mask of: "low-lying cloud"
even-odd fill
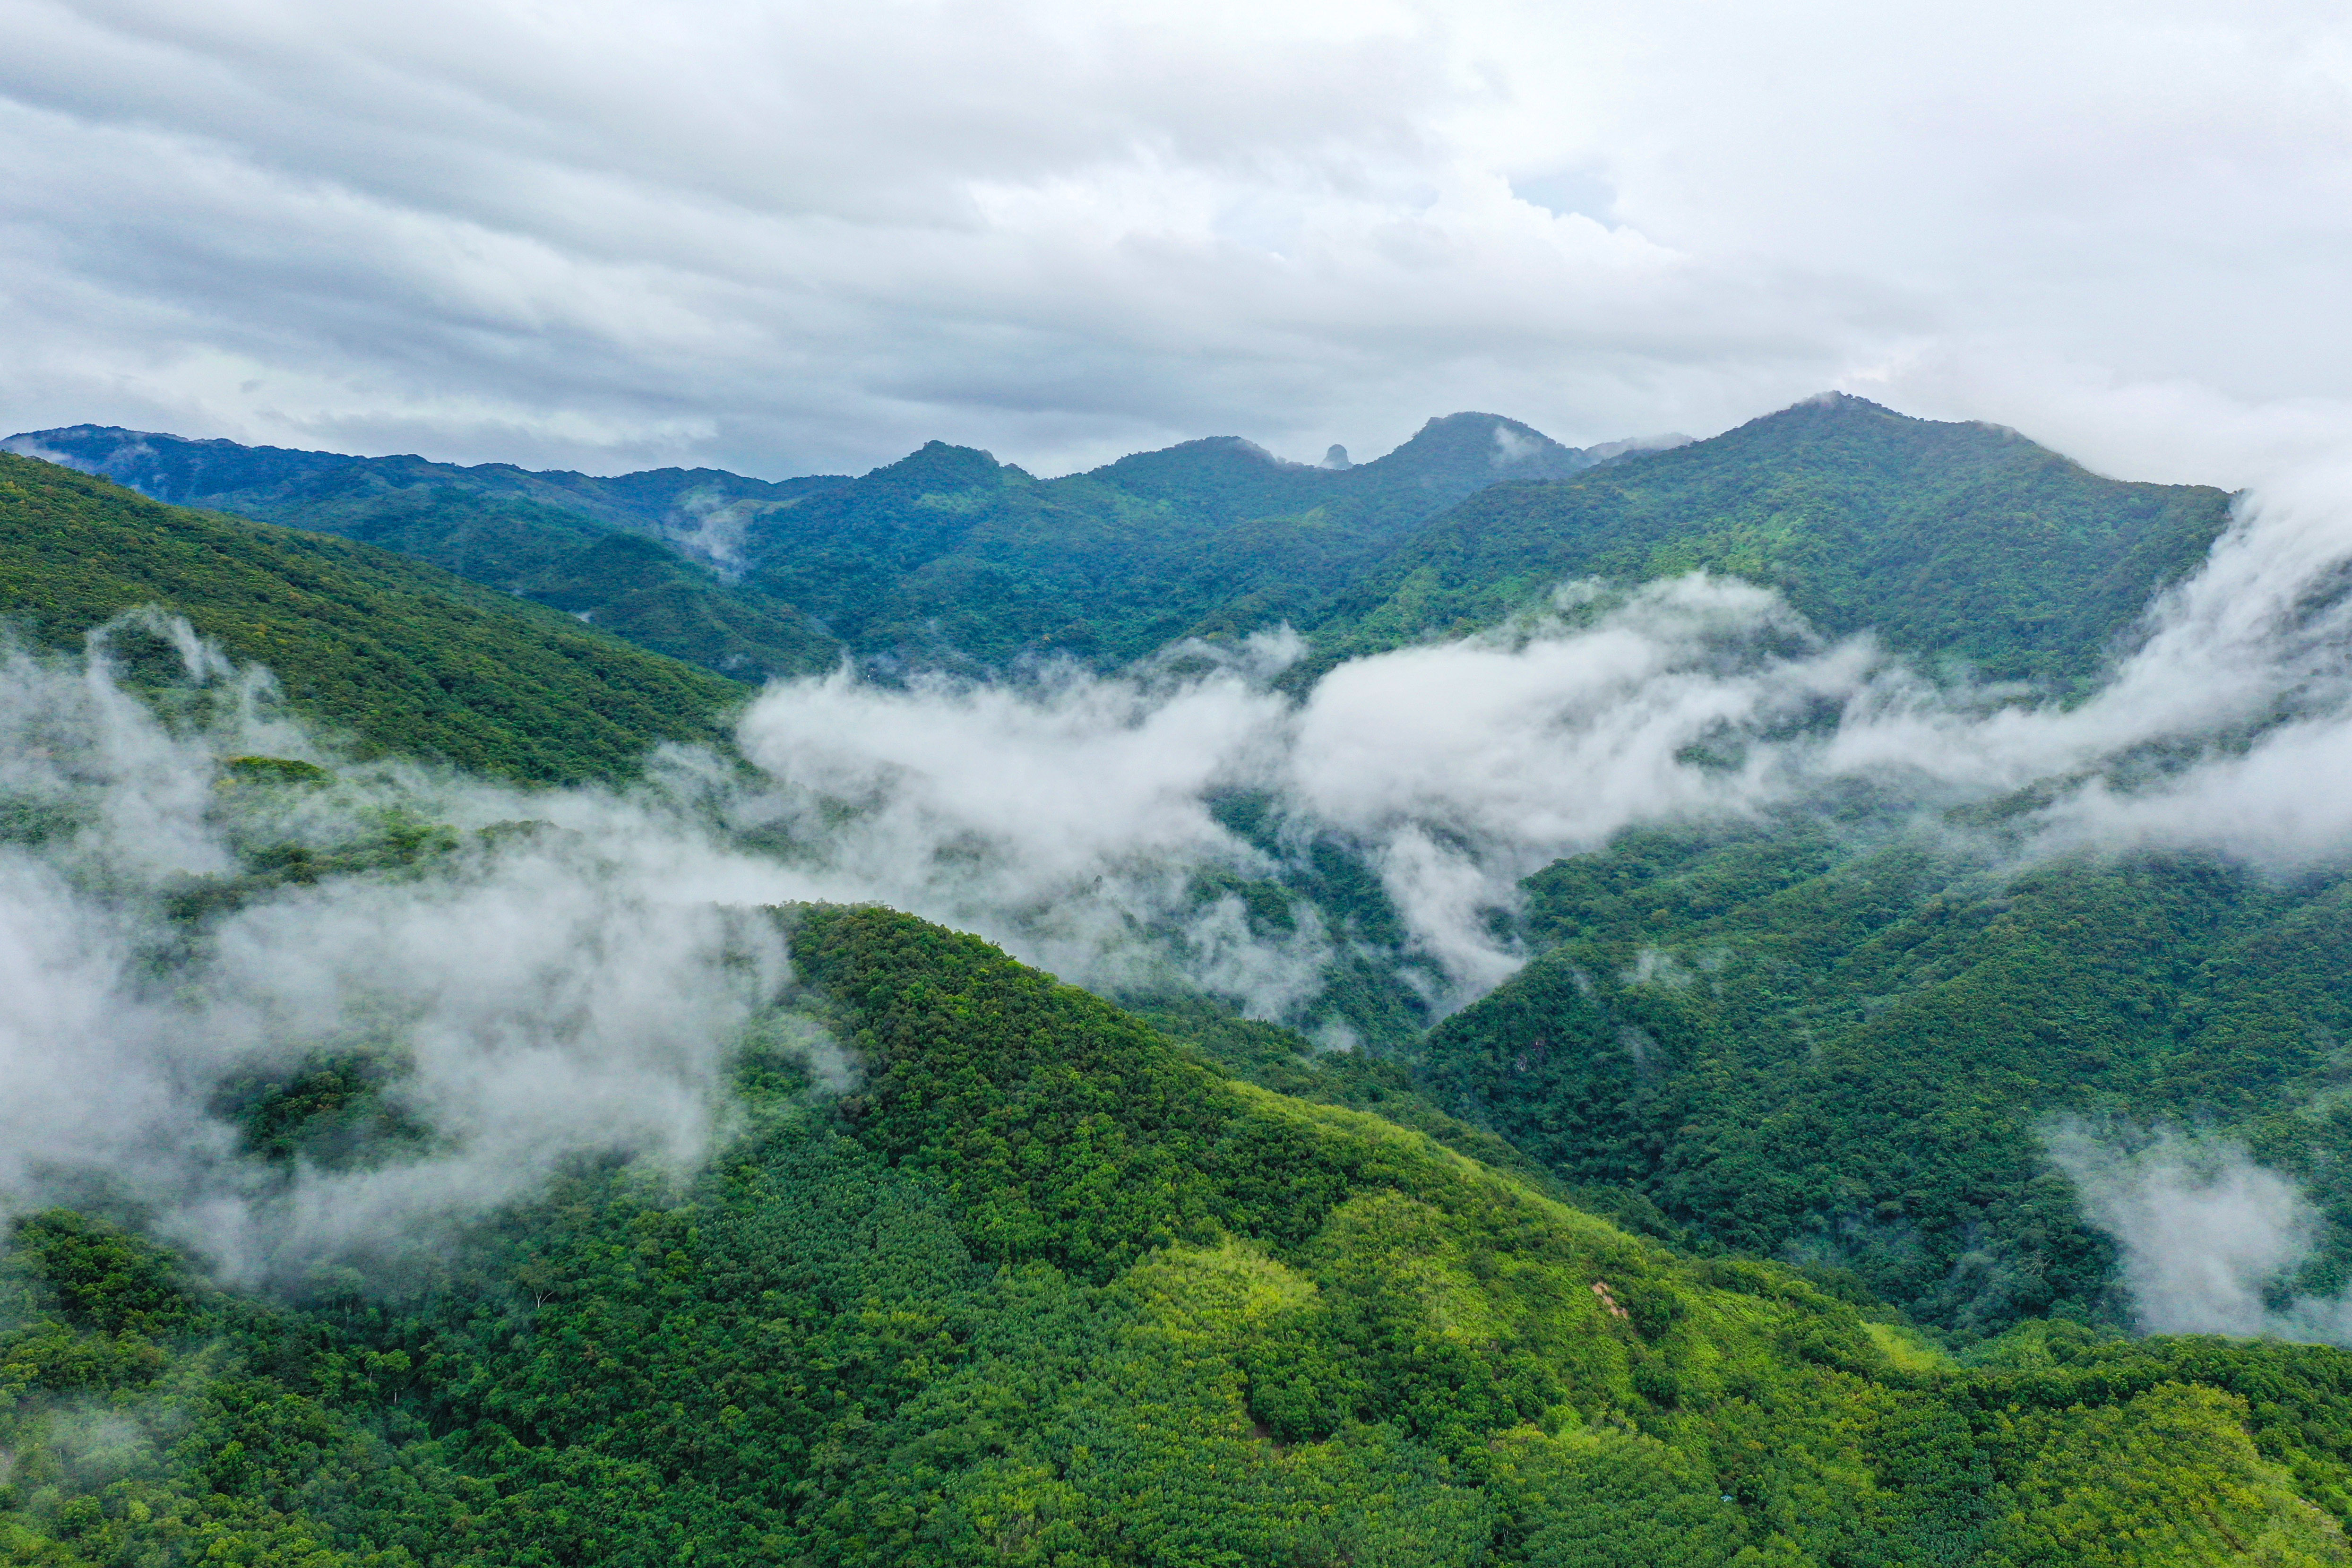
[[[2136,1150],[2099,1138],[2077,1122],[2059,1122],[2045,1131],[2044,1144],[2053,1161],[2077,1186],[2088,1223],[2114,1237],[2120,1248],[2122,1282],[2130,1294],[2137,1328],[2155,1333],[2219,1333],[2352,1344],[2352,1298],[2324,1299],[2286,1293],[2294,1274],[2314,1255],[2322,1218],[2294,1181],[2259,1164],[2241,1143],[2166,1131]]]
[[[977,928],[1085,984],[1119,985],[1118,936],[1185,920],[1188,868],[1278,879],[1301,845],[1318,837],[1345,843],[1377,874],[1444,1008],[1490,990],[1523,961],[1507,932],[1522,877],[1636,824],[1748,820],[1861,781],[1895,798],[1944,806],[2046,784],[2049,804],[2011,820],[2010,851],[2039,855],[2152,847],[2216,849],[2285,868],[2326,861],[2352,848],[2352,805],[2312,785],[2352,765],[2351,487],[2313,474],[2245,500],[2203,571],[2152,605],[2134,650],[2099,691],[2079,703],[1928,680],[1866,636],[1831,641],[1765,588],[1697,574],[1624,592],[1570,584],[1542,611],[1484,635],[1347,661],[1292,701],[1272,684],[1299,643],[1269,635],[1212,664],[1103,678],[1064,668],[1019,687],[933,679],[888,689],[845,674],[772,685],[741,722],[743,752],[801,800],[810,866],[845,889]],[[1257,981],[1227,988],[1265,1016],[1296,1015],[1348,932],[1300,926],[1277,961],[1260,940]],[[1213,808],[1234,791],[1271,800],[1277,842],[1244,842]]]
[[[1114,935],[1178,919],[1194,941],[1238,957],[1237,944],[1205,934],[1219,919],[1183,918],[1188,872],[1205,867],[1263,879],[1282,873],[1285,847],[1334,835],[1375,869],[1419,953],[1439,966],[1443,1005],[1482,994],[1522,962],[1489,917],[1515,907],[1519,879],[1561,854],[1596,847],[1630,822],[1756,810],[1799,787],[1783,748],[1695,759],[1690,747],[1766,737],[1851,694],[1886,661],[1867,639],[1825,645],[1772,595],[1743,584],[1697,575],[1650,586],[1604,608],[1580,589],[1540,622],[1483,637],[1351,660],[1294,703],[1271,684],[1303,646],[1286,635],[1258,637],[1200,672],[1098,677],[1066,667],[1021,688],[933,678],[890,689],[844,674],[772,685],[739,726],[743,753],[803,800],[812,866],[863,895],[971,925],[1087,982],[1117,984]],[[1306,909],[1281,954],[1258,946],[1259,979],[1240,998],[1265,1016],[1282,1016],[1312,998],[1337,932],[1320,931]],[[1217,817],[1215,802],[1237,791],[1271,798],[1280,827],[1273,849],[1244,840]]]
[[[680,1167],[698,1160],[723,1115],[719,1068],[742,1026],[781,994],[788,975],[780,934],[755,905],[790,889],[650,806],[590,792],[530,796],[387,769],[311,782],[242,776],[220,759],[263,744],[317,756],[297,729],[269,718],[262,683],[221,687],[219,662],[189,639],[193,668],[222,700],[205,722],[168,725],[117,683],[101,638],[85,664],[4,656],[0,662],[0,1198],[16,1205],[93,1178],[240,1279],[373,1250],[530,1192],[570,1156],[602,1152]],[[385,1100],[420,1136],[400,1157],[358,1164],[256,1159],[217,1099],[239,1077],[281,1077],[321,1060],[365,1061],[383,1073]],[[373,871],[238,892],[247,853],[288,848],[377,864]],[[397,851],[402,833],[427,841],[422,859]],[[480,832],[499,819],[539,818],[539,826]],[[194,924],[186,917],[209,901],[222,911]]]
[[[2202,573],[2153,605],[2137,647],[2099,692],[2075,705],[1927,680],[1867,637],[1825,639],[1768,590],[1699,574],[1629,590],[1570,584],[1536,613],[1482,636],[1348,661],[1297,697],[1278,679],[1304,650],[1286,632],[1222,648],[1192,646],[1122,676],[1057,668],[994,686],[937,677],[886,688],[846,674],[773,684],[742,717],[738,743],[753,770],[674,752],[635,790],[509,791],[398,766],[342,764],[275,704],[265,671],[236,670],[173,622],[122,629],[175,642],[195,696],[169,721],[117,679],[102,637],[84,660],[0,654],[0,1192],[22,1203],[77,1173],[99,1172],[238,1277],[260,1278],[511,1200],[583,1152],[688,1166],[722,1129],[725,1055],[789,984],[783,945],[761,906],[803,900],[883,902],[982,934],[1071,981],[1117,994],[1193,987],[1341,1043],[1353,1037],[1328,1000],[1338,968],[1368,957],[1407,977],[1439,1011],[1490,990],[1523,962],[1510,920],[1526,874],[1636,824],[1755,819],[1865,780],[1885,798],[1943,805],[2046,784],[2049,804],[2010,819],[2013,854],[2193,846],[2284,867],[2332,862],[2352,847],[2352,813],[2322,787],[2352,755],[2352,508],[2317,474],[2248,500]],[[2275,1176],[2147,1157],[2077,1176],[2127,1253],[2152,1325],[2269,1321],[2245,1304],[2307,1244],[2305,1210]],[[341,1051],[387,1064],[386,1100],[419,1131],[397,1160],[260,1162],[215,1104],[222,1083]],[[1301,892],[1335,848],[1374,879],[1396,914],[1395,946]],[[239,884],[256,847],[295,845],[329,869],[308,885]],[[240,781],[222,759],[246,753],[314,759],[335,772],[329,783]],[[415,865],[377,853],[394,826],[450,836]],[[196,927],[174,916],[205,897],[220,907]]]

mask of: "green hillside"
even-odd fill
[[[772,484],[715,470],[661,469],[606,479],[567,472],[536,473],[502,464],[463,467],[404,457],[369,458],[179,437],[100,426],[19,434],[4,445],[113,479],[155,499],[354,539],[414,556],[478,583],[565,611],[638,645],[742,680],[822,671],[838,661],[839,647],[789,605],[734,587],[710,562],[732,549],[746,509],[783,504],[842,481],[824,477]]]
[[[1871,629],[1931,667],[1958,660],[1988,679],[2032,679],[2072,689],[2090,680],[2158,587],[2191,573],[2227,519],[2228,497],[2211,488],[2126,483],[2100,477],[2005,428],[1912,419],[1857,398],[1832,395],[1766,416],[1716,438],[1609,465],[1558,483],[1496,485],[1432,523],[1353,581],[1316,634],[1325,660],[1494,623],[1573,577],[1639,582],[1705,569],[1777,588],[1820,629],[1835,636]]]
[[[2034,1325],[1957,1365],[1894,1322],[1783,1268],[1669,1252],[1376,1120],[1236,1085],[1139,1022],[959,935],[879,910],[802,911],[793,942],[811,1008],[865,1058],[865,1086],[847,1100],[814,1100],[756,1031],[739,1069],[747,1128],[683,1194],[617,1170],[587,1170],[482,1231],[431,1289],[396,1303],[330,1293],[297,1307],[207,1291],[167,1253],[91,1218],[56,1210],[16,1222],[0,1310],[0,1538],[11,1561],[37,1563],[559,1564],[1745,1564],[2342,1563],[2352,1501],[2352,1357],[2317,1347],[2101,1338],[2074,1325]]]
[[[412,455],[370,458],[336,453],[242,445],[220,438],[195,439],[113,426],[79,426],[17,434],[0,442],[1,448],[75,467],[172,504],[202,505],[286,522],[285,512],[375,495],[439,490],[533,502],[605,525],[660,537],[693,531],[710,508],[731,503],[780,504],[847,482],[839,476],[814,476],[772,482],[715,469],[661,468],[604,478],[571,471],[531,471],[504,462],[469,466],[434,462]]]
[[[383,489],[355,475],[338,475],[273,510],[290,525],[341,535],[429,563],[467,579],[555,608],[648,649],[748,682],[827,670],[839,662],[841,647],[786,604],[732,587],[709,568],[644,533],[608,526],[547,502],[442,486]]]
[[[1247,441],[1222,437],[1130,457],[1087,473],[1042,481],[982,452],[935,443],[850,485],[759,516],[747,537],[748,582],[804,608],[856,649],[888,659],[1002,668],[1024,654],[1058,652],[1111,668],[1142,658],[1181,637],[1307,622],[1363,563],[1463,497],[1510,478],[1553,478],[1589,467],[1591,460],[1524,426],[1489,415],[1461,414],[1430,421],[1410,442],[1375,461],[1338,470],[1280,461]]]
[[[384,751],[444,759],[463,767],[529,781],[561,782],[629,774],[659,742],[724,742],[726,716],[748,693],[738,684],[642,650],[559,612],[518,600],[389,552],[318,534],[160,504],[114,484],[43,462],[0,452],[0,614],[37,643],[60,647],[128,609],[152,605],[183,616],[239,661],[266,664],[297,710]]]
[[[2035,1129],[2067,1114],[2123,1133],[2166,1124],[2242,1138],[2264,1163],[2305,1179],[2329,1215],[2325,1246],[2297,1287],[2332,1296],[2352,1281],[2352,1121],[2340,1089],[2352,1017],[2352,886],[2337,876],[2280,882],[2220,861],[2178,857],[2063,862],[2003,876],[1931,840],[1901,837],[1869,848],[1800,826],[1720,841],[1682,834],[1632,834],[1604,853],[1563,861],[1528,881],[1537,940],[1558,943],[1512,982],[1432,1031],[1422,1047],[1422,1079],[1441,1106],[1507,1137],[1569,1181],[1630,1181],[1677,1222],[1726,1246],[1846,1266],[1923,1320],[1980,1334],[2055,1309],[2124,1322],[2130,1305],[2112,1296],[2113,1244],[2084,1225],[2073,1186],[2053,1170]]]

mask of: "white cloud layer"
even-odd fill
[[[2219,851],[2282,870],[2352,861],[2352,798],[2332,787],[2352,761],[2352,477],[2312,468],[2245,499],[2202,572],[2151,606],[2138,647],[2096,694],[2074,706],[1927,682],[1865,637],[1828,643],[1768,590],[1695,574],[1612,597],[1594,584],[1570,584],[1550,615],[1478,637],[1343,663],[1296,702],[1276,697],[1268,680],[1297,646],[1274,636],[1204,675],[1098,677],[1066,668],[1026,687],[983,686],[937,678],[890,689],[842,675],[773,684],[741,721],[743,752],[785,785],[807,854],[802,868],[847,897],[873,898],[978,930],[1082,984],[1139,985],[1169,955],[1125,934],[1183,925],[1257,956],[1255,980],[1223,985],[1263,1016],[1284,1016],[1312,997],[1344,934],[1302,926],[1280,953],[1240,941],[1232,908],[1203,914],[1188,902],[1186,872],[1203,866],[1264,878],[1276,863],[1222,826],[1211,808],[1220,794],[1252,791],[1273,801],[1286,846],[1329,834],[1355,847],[1380,877],[1416,950],[1444,976],[1432,1000],[1453,1006],[1492,989],[1524,960],[1490,916],[1515,908],[1518,880],[1559,856],[1596,848],[1631,824],[1749,819],[1856,781],[1943,806],[2045,784],[2050,803],[2013,822],[2030,855],[2179,847]]]
[[[1481,637],[1348,662],[1296,700],[1274,686],[1301,645],[1285,633],[1222,651],[1194,647],[1117,678],[1053,668],[1018,687],[927,678],[894,689],[840,676],[773,684],[743,716],[738,741],[757,778],[693,753],[667,754],[638,792],[515,792],[388,768],[349,769],[332,790],[222,790],[219,757],[321,754],[273,705],[264,672],[233,670],[176,624],[150,621],[220,698],[210,727],[168,726],[113,682],[103,648],[83,664],[0,656],[0,1194],[35,1191],[53,1166],[93,1164],[171,1198],[171,1225],[247,1274],[420,1227],[529,1191],[567,1153],[608,1148],[674,1164],[698,1158],[716,1127],[719,1064],[736,1032],[785,984],[781,943],[750,907],[792,900],[881,901],[983,934],[1072,981],[1106,990],[1197,984],[1265,1016],[1313,1023],[1330,965],[1356,938],[1301,907],[1286,931],[1253,919],[1231,880],[1272,878],[1318,834],[1349,843],[1385,886],[1441,1007],[1482,994],[1522,961],[1496,921],[1526,873],[1636,823],[1751,817],[1859,779],[1940,805],[2051,783],[2050,804],[2015,821],[2030,854],[2197,847],[2284,868],[2352,863],[2352,816],[2334,790],[2352,747],[2352,482],[2316,468],[2247,499],[2202,573],[2151,608],[2142,644],[2097,694],[2072,708],[1926,682],[1865,638],[1822,640],[1768,591],[1698,574],[1618,594],[1571,584],[1547,615]],[[357,1042],[407,1062],[397,1098],[436,1138],[426,1158],[380,1169],[260,1171],[206,1109],[210,1086],[239,1069]],[[528,817],[545,829],[479,839],[423,876],[335,877],[276,891],[217,921],[191,969],[158,984],[153,955],[184,938],[162,912],[186,878],[233,873],[241,843],[293,841],[329,850],[365,841],[392,808],[467,830]],[[2179,1321],[2205,1322],[2303,1245],[2294,1204],[2263,1182],[2138,1173],[2101,1214],[2129,1248],[2147,1215],[2260,1213],[2271,1240],[2189,1280],[2151,1250],[2151,1295],[2204,1301]],[[1265,802],[1272,837],[1239,837],[1219,805],[1238,795]]]
[[[413,5],[393,11],[274,1],[0,0],[0,157],[11,172],[0,205],[0,417],[17,429],[89,420],[300,445],[601,468],[702,459],[765,474],[865,468],[936,435],[1051,471],[1207,432],[1249,434],[1293,456],[1385,449],[1434,412],[1485,406],[1581,441],[1663,427],[1707,432],[1834,383],[1929,414],[1997,418],[2136,475],[2242,482],[2252,451],[2340,442],[2352,426],[2352,321],[2337,306],[2352,222],[2352,26],[2319,4],[1921,7],[1560,4],[882,4]]]
[[[698,1161],[723,1110],[718,1071],[745,1022],[786,983],[780,934],[746,904],[782,895],[779,875],[727,856],[673,816],[593,792],[530,795],[376,769],[330,786],[270,787],[226,778],[218,759],[255,750],[316,755],[299,731],[272,718],[264,682],[246,681],[206,725],[169,727],[116,686],[102,651],[81,669],[0,648],[0,1207],[15,1206],[96,1171],[234,1277],[249,1279],[435,1238],[442,1223],[532,1192],[567,1156],[605,1150],[677,1168]],[[216,1090],[240,1075],[283,1074],[314,1055],[359,1052],[396,1066],[390,1100],[431,1136],[420,1157],[367,1168],[301,1161],[275,1171],[243,1154]],[[414,875],[331,876],[257,897],[196,932],[171,919],[172,900],[240,871],[239,844],[299,845],[323,853],[366,848],[401,812],[467,828],[535,817],[550,826],[459,845]],[[200,673],[219,684],[225,668],[180,627]]]

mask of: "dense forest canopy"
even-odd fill
[[[1045,481],[978,451],[938,442],[856,479],[820,477],[770,483],[711,470],[667,469],[611,479],[259,448],[89,426],[20,434],[7,445],[116,479],[152,496],[364,539],[573,612],[655,649],[738,675],[821,670],[841,647],[885,665],[1003,670],[1023,657],[1054,653],[1116,668],[1189,635],[1233,636],[1287,624],[1313,637],[1318,662],[1494,624],[1578,577],[1637,582],[1703,569],[1769,584],[1832,635],[1868,628],[1927,660],[1959,660],[1990,679],[2086,685],[2158,587],[2189,573],[2223,524],[2227,498],[2210,489],[2106,480],[2006,429],[1910,419],[1855,397],[1833,396],[1798,405],[1708,441],[1570,449],[1513,420],[1470,413],[1433,419],[1407,444],[1374,461],[1335,468],[1285,462],[1239,437],[1200,440]]]
[[[814,1101],[793,1060],[752,1047],[736,1068],[750,1125],[682,1192],[621,1170],[583,1171],[468,1234],[460,1252],[398,1300],[335,1290],[279,1306],[204,1288],[171,1255],[100,1220],[52,1210],[20,1220],[10,1258],[11,1551],[20,1561],[594,1562],[1478,1563],[1822,1562],[2338,1562],[2352,1491],[2352,1363],[2328,1349],[2103,1338],[2063,1322],[2018,1330],[1958,1365],[1886,1312],[1775,1265],[1675,1255],[1385,1123],[1238,1086],[1140,1023],[949,931],[885,912],[814,909],[787,914],[804,988],[792,1002],[857,1050],[866,1077],[848,1099]]]
[[[0,456],[0,1057],[16,1086],[0,1113],[0,1556],[32,1563],[2041,1563],[2345,1561],[2351,1512],[2351,935],[2336,818],[2273,805],[2338,753],[2343,596],[2258,565],[2267,521],[2213,490],[2103,479],[2013,434],[1828,398],[1666,450],[1579,453],[1495,416],[1451,416],[1377,462],[1310,468],[1219,438],[1048,481],[939,442],[865,477],[768,483],[681,469],[603,479],[62,429]]]
[[[625,775],[660,741],[714,742],[745,692],[740,685],[648,653],[555,611],[540,608],[388,552],[303,531],[155,503],[122,488],[46,463],[0,452],[0,614],[37,644],[70,644],[124,612],[152,607],[180,616],[237,659],[267,667],[297,706],[379,748],[517,778],[560,781]]]

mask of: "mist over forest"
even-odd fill
[[[1146,1556],[1428,1552],[1463,1562],[1777,1550],[2030,1560],[2051,1527],[2018,1489],[2117,1486],[2258,1477],[2178,1544],[2260,1536],[2317,1562],[2338,1550],[2333,1416],[2352,1293],[2352,1121],[2343,1100],[2352,820],[2321,787],[2352,742],[2351,496],[2323,468],[2234,493],[2109,480],[1996,426],[1932,424],[1832,395],[1727,433],[1575,454],[1508,420],[1455,415],[1377,462],[1309,469],[1239,443],[1196,443],[1054,482],[936,447],[863,478],[741,489],[720,550],[708,526],[730,477],[452,471],[80,427],[13,437],[0,473],[13,625],[1,674],[1,1184],[11,1209],[12,1538],[19,1552],[394,1550],[417,1562],[725,1555],[926,1561],[925,1531],[998,1517],[1017,1456],[1115,1431],[1115,1461],[1062,1460],[1023,1538],[1097,1552],[1148,1495]],[[1865,1506],[1811,1430],[1746,1424],[1884,1399]],[[1024,1412],[944,1470],[940,1399]],[[1916,1420],[1961,1422],[1985,1482],[1909,1455]],[[2056,1425],[1998,1436],[1960,1413],[2032,1386]],[[624,1517],[589,1459],[667,1475],[658,1510]],[[1251,1477],[1242,1498],[1180,1503],[1160,1489],[1212,1465]],[[796,627],[788,668],[735,659],[743,625]],[[2236,1389],[2296,1389],[2291,1452]],[[677,1377],[698,1384],[652,1432],[621,1413]],[[807,553],[856,548],[864,580],[813,575]],[[1180,1363],[1138,1344],[1206,1335]],[[591,1358],[545,1385],[545,1352]]]
[[[2352,1564],[2352,28],[2339,6],[1864,5],[1097,4],[170,5],[138,0],[0,0],[0,1563],[57,1568],[2301,1568]]]

